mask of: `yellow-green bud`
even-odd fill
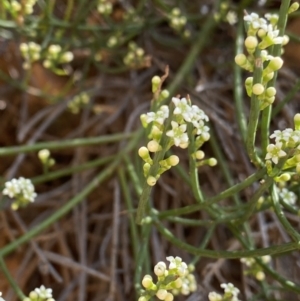
[[[166,160],[168,164],[172,166],[176,166],[179,162],[179,157],[175,155],[172,155]]]
[[[271,256],[269,255],[264,255],[266,256],[262,256],[261,258],[264,263],[269,263],[271,260]]]
[[[247,61],[247,57],[243,54],[242,53],[235,56],[235,63],[240,66],[243,66]]]
[[[205,155],[205,153],[201,150],[199,150],[195,152],[195,157],[199,160],[203,159]]]
[[[139,156],[144,159],[144,157],[148,157],[149,155],[149,151],[146,147],[142,146],[144,147],[141,147],[138,151]]]
[[[288,173],[283,173],[283,174],[273,179],[277,182],[286,182],[290,180],[291,179],[291,175]]]
[[[174,16],[179,16],[181,13],[180,9],[176,7],[172,9],[171,14]]]
[[[175,287],[179,289],[180,288],[182,287],[183,282],[181,278],[179,278],[181,277],[177,278],[174,282]]]
[[[157,141],[156,140],[152,140],[148,142],[147,147],[150,152],[156,152],[160,150],[161,148],[161,147]]]
[[[41,161],[42,162],[44,163],[49,159],[50,155],[50,151],[47,149],[43,149],[38,152],[38,156]]]
[[[147,301],[147,298],[143,296],[139,297],[138,301]]]
[[[288,13],[289,14],[290,14],[296,11],[296,9],[297,11],[299,7],[299,3],[298,2],[294,2],[294,4],[293,2],[289,8]]]
[[[166,297],[168,293],[167,290],[163,289],[159,289],[156,294],[157,298],[161,300],[165,300]]]
[[[174,298],[173,294],[168,292],[164,300],[165,301],[173,301]]]
[[[253,36],[250,36],[246,38],[244,43],[246,48],[247,48],[247,51],[252,54],[255,50],[256,46],[257,48],[258,42],[257,38]]]
[[[152,277],[149,275],[145,275],[143,278],[142,283],[143,287],[147,289],[148,288],[150,288],[153,284]]]
[[[266,89],[266,96],[271,97],[272,97],[276,95],[276,89],[274,87],[270,87]]]
[[[147,184],[150,186],[154,186],[156,184],[157,180],[155,177],[151,176],[150,175],[147,179]]]
[[[283,37],[283,41],[282,46],[283,46],[287,45],[290,39],[289,40],[289,36],[285,35]]]
[[[170,94],[168,90],[164,89],[166,90],[162,90],[160,95],[162,99],[164,99],[168,98]]]
[[[255,83],[252,87],[252,90],[253,94],[257,95],[261,95],[264,91],[264,86],[262,84],[258,83],[256,85]]]
[[[154,76],[152,79],[152,92],[155,93],[158,89],[160,86],[161,82],[161,78],[158,76]]]
[[[295,130],[300,130],[300,113],[297,113],[294,117],[294,122]]]
[[[263,281],[265,278],[265,273],[262,271],[258,271],[260,272],[257,272],[255,276],[258,281]]]
[[[217,160],[214,158],[210,158],[208,161],[208,165],[212,167],[217,165]]]
[[[283,64],[283,60],[279,57],[275,57],[271,60],[270,61],[267,67],[267,68],[272,70],[273,71],[279,70],[282,66]]]

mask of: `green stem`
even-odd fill
[[[137,132],[132,133],[120,133],[111,135],[89,138],[80,138],[69,140],[60,141],[54,142],[43,142],[30,145],[26,145],[9,147],[4,147],[0,148],[0,156],[15,155],[21,153],[25,153],[37,151],[43,149],[61,149],[69,147],[87,146],[91,145],[95,145],[113,142],[119,141],[125,139],[131,138],[137,134]]]
[[[242,182],[233,186],[213,197],[206,199],[204,203],[202,204],[196,204],[174,209],[168,210],[158,213],[158,218],[162,218],[170,216],[177,216],[179,215],[191,213],[207,207],[217,202],[229,197],[242,190],[248,187],[255,182],[259,180],[264,176],[266,172],[265,168],[258,170],[258,171],[247,178]]]
[[[44,182],[53,180],[58,178],[79,172],[92,168],[98,167],[107,163],[111,162],[115,157],[115,155],[111,155],[113,156],[110,156],[90,161],[86,163],[57,171],[51,172],[49,172],[45,175],[38,176],[31,179],[32,183],[35,184],[43,183]]]
[[[193,132],[193,125],[190,123],[188,123],[187,129],[189,140],[190,141],[188,146],[189,162],[190,181],[192,188],[193,194],[195,198],[198,203],[202,203],[204,202],[203,195],[200,188],[199,183],[198,173],[198,169],[196,165],[196,160],[194,156],[195,150],[196,152],[195,145],[195,138]]]
[[[201,256],[211,258],[222,258],[233,259],[247,257],[259,257],[267,255],[276,255],[300,249],[298,243],[294,242],[285,243],[280,245],[264,248],[252,250],[223,251],[211,250],[206,250],[200,249],[184,242],[182,240],[178,239],[167,229],[157,220],[154,223],[160,233],[169,241],[174,245],[181,249],[185,250],[190,253]]]
[[[281,208],[278,195],[277,190],[275,185],[273,185],[271,189],[272,202],[274,210],[280,222],[286,231],[291,237],[294,241],[299,243],[300,241],[300,235],[293,227],[286,218]]]
[[[236,112],[236,117],[240,132],[244,143],[246,143],[247,131],[247,123],[244,111],[243,96],[242,70],[237,64],[234,64],[234,96]],[[237,29],[237,34],[235,48],[235,53],[236,55],[242,53],[243,53],[244,41],[243,31],[244,27],[243,28],[244,23],[242,15],[243,15],[243,12],[240,12],[238,28]]]
[[[261,160],[258,156],[255,147],[255,142],[258,122],[259,118],[260,110],[260,100],[257,98],[259,97],[252,92],[250,111],[248,127],[247,139],[246,144],[248,154],[251,161],[257,167],[261,165]],[[260,56],[260,51],[257,47],[255,54],[255,66],[254,70],[253,85],[261,83],[262,79],[262,75],[263,65],[262,60]]]

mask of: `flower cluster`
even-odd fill
[[[181,34],[183,34],[184,37],[188,37],[190,36],[190,32],[187,28],[186,30],[185,28],[187,21],[187,20],[186,16],[183,15],[181,11],[178,7],[174,7],[176,8],[173,8],[169,16],[169,23],[170,27],[174,29],[177,32]]]
[[[81,92],[81,93],[77,95],[72,99],[69,101],[68,106],[69,111],[74,114],[78,114],[82,108],[83,108],[88,105],[90,101],[90,97],[88,93],[84,92]]]
[[[19,15],[20,14],[25,15],[29,15],[33,13],[33,6],[36,4],[37,0],[29,0],[21,1],[13,0],[9,2],[8,3],[8,10],[11,14],[11,15],[15,17]],[[5,7],[5,2],[4,5]]]
[[[171,301],[174,299],[174,295],[182,294],[187,295],[192,292],[196,291],[197,287],[195,278],[193,274],[191,274],[194,268],[193,266],[189,266],[179,257],[170,256],[166,258],[169,263],[169,267],[162,261],[157,263],[154,268],[154,272],[158,279],[156,285],[153,281],[153,278],[149,275],[145,275],[142,281],[142,284],[145,289],[142,293],[138,301],[148,301],[151,297],[156,296],[160,300]]]
[[[281,68],[283,64],[283,60],[278,56],[275,57],[269,54],[269,49],[275,45],[286,45],[288,42],[288,36],[279,36],[279,31],[277,27],[278,15],[274,14],[266,14],[265,18],[259,17],[259,15],[255,13],[243,17],[247,27],[247,36],[244,43],[248,54],[247,56],[243,53],[236,55],[235,60],[236,64],[248,71],[253,72],[256,67],[254,66],[263,66],[262,76],[257,82],[253,83],[253,77],[248,77],[245,82],[245,85],[248,96],[256,95],[260,103],[260,110],[263,110],[274,102],[276,93],[276,89],[268,84],[273,79],[275,72]]]
[[[137,46],[135,42],[130,42],[128,46],[128,52],[126,55],[123,60],[124,64],[132,69],[137,69],[147,67],[151,66],[150,65],[151,60],[150,56],[146,56],[145,53],[144,49],[141,49],[143,48]]]
[[[289,189],[282,187],[283,188],[278,188],[278,192],[279,196],[282,200],[284,202],[290,206],[294,206],[296,204],[297,200],[297,196],[294,192],[289,190]]]
[[[191,155],[196,159],[202,160],[204,157],[204,151],[197,150],[210,138],[209,127],[205,124],[209,120],[207,115],[197,106],[191,104],[189,98],[181,98],[173,97],[172,100],[173,105],[170,105],[170,109],[167,105],[162,105],[155,111],[150,112],[141,115],[141,120],[143,127],[148,128],[150,132],[148,136],[150,140],[146,146],[139,148],[139,155],[145,162],[143,167],[145,176],[149,186],[154,186],[162,173],[179,163],[179,159],[176,155],[172,155],[166,159],[162,158],[159,162],[159,166],[154,172],[149,170],[154,166],[154,161],[151,157],[150,153],[154,153],[162,151],[165,152],[170,149],[174,145],[183,149],[187,148],[192,138],[194,142],[194,151]],[[205,164],[212,166],[216,165],[216,160],[212,158],[210,159],[197,162],[197,166]],[[151,90],[155,93],[161,89],[158,87],[160,79],[156,82],[156,76],[152,81],[153,86]],[[157,99],[158,104],[163,99],[168,97],[168,92],[162,91],[158,94]],[[164,142],[161,141],[164,136]]]
[[[110,15],[112,13],[113,9],[113,5],[111,1],[107,0],[98,0],[98,2],[97,9],[100,14],[106,15]]]
[[[43,66],[46,68],[51,70],[56,73],[60,75],[64,75],[67,73],[57,67],[59,65],[68,63],[72,61],[73,59],[73,53],[69,51],[64,51],[60,45],[52,44],[47,49],[45,55],[45,59],[43,62]]]
[[[287,158],[281,170],[291,169],[295,168],[296,173],[300,173],[300,115],[299,113],[294,116],[294,125],[295,129],[288,128],[281,131],[276,129],[270,136],[271,139],[275,139],[275,143],[268,144],[266,151],[266,158],[265,156],[268,173],[270,175],[272,171],[272,161],[276,166],[281,158]],[[284,173],[274,179],[277,181],[286,181],[290,180],[292,172]]]
[[[227,22],[231,25],[233,25],[237,23],[237,15],[235,11],[231,10],[230,11],[230,6],[228,1],[222,1],[220,5],[219,11],[214,14],[214,18],[217,22],[222,21]]]
[[[22,177],[18,178],[20,179],[12,179],[11,181],[7,181],[5,184],[5,188],[3,190],[3,195],[6,195],[10,197],[10,198],[14,198],[14,202],[12,204],[12,209],[16,210],[20,207],[24,207],[25,206],[29,203],[34,201],[37,196],[37,195],[34,190],[35,190],[33,185],[31,181]]]
[[[32,291],[30,292],[29,296],[24,299],[23,301],[55,301],[55,300],[52,296],[52,289],[48,288],[44,288],[46,287],[43,285],[39,288],[36,288]]]
[[[265,274],[263,271],[261,266],[256,262],[254,258],[241,258],[241,262],[246,265],[247,268],[245,272],[244,271],[245,275],[251,275],[255,277],[258,281],[263,281],[265,278]],[[267,255],[262,257],[261,258],[262,262],[266,264],[270,262],[271,261],[271,257]]]
[[[24,59],[23,68],[26,70],[30,69],[32,64],[33,63],[41,58],[41,47],[40,45],[35,43],[36,42],[31,42],[27,43],[22,43],[20,44],[20,48],[21,54]]]
[[[221,288],[225,289],[224,290],[224,295],[219,294],[215,292],[210,292],[208,296],[209,300],[210,301],[240,301],[237,296],[239,293],[240,292],[238,288],[235,287],[232,283],[228,283],[228,284],[223,283],[222,285],[221,283]]]

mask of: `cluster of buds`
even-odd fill
[[[22,43],[20,44],[20,48],[21,54],[24,59],[23,65],[22,65],[25,70],[27,70],[31,68],[32,64],[33,63],[41,58],[41,47],[40,45],[35,43],[36,42],[31,42],[27,43]]]
[[[38,152],[38,157],[43,165],[45,169],[46,170],[47,170],[55,164],[55,159],[52,158],[49,150],[47,149],[43,149]]]
[[[276,93],[276,89],[268,84],[273,79],[274,75],[283,65],[283,60],[278,56],[275,57],[269,54],[269,50],[275,45],[286,45],[289,39],[286,35],[282,36],[279,36],[279,31],[277,27],[278,15],[274,14],[266,14],[265,18],[259,17],[255,12],[243,17],[247,27],[247,36],[244,43],[246,49],[249,55],[239,54],[235,57],[235,63],[242,68],[252,73],[257,66],[261,66],[263,69],[261,77],[257,82],[253,83],[253,77],[248,77],[245,82],[245,85],[248,96],[256,95],[260,103],[260,110],[263,110],[274,102]]]
[[[295,206],[296,203],[298,198],[297,199],[297,195],[292,191],[284,187],[277,188],[278,190],[278,194],[280,198],[281,198],[283,202],[290,206]]]
[[[22,300],[25,301],[55,301],[55,300],[52,296],[52,289],[48,288],[44,288],[46,287],[43,284],[40,288],[36,288],[32,291],[30,292],[29,296]]]
[[[288,128],[281,131],[276,129],[273,134],[270,135],[270,138],[275,139],[275,144],[272,143],[267,146],[266,163],[267,170],[269,175],[272,175],[272,163],[277,165],[282,157],[286,159],[282,168],[282,170],[289,170],[289,172],[285,172],[278,176],[273,179],[278,182],[285,182],[291,180],[291,175],[295,173],[300,174],[300,115],[299,113],[294,116],[294,124],[295,130]]]
[[[169,23],[170,27],[174,29],[177,32],[181,34],[186,38],[190,36],[190,32],[186,27],[187,20],[186,16],[184,16],[179,8],[175,7],[176,8],[173,8],[169,16]]]
[[[15,17],[21,14],[22,15],[29,15],[33,13],[33,6],[36,4],[37,0],[27,0],[23,1],[11,0],[10,2],[5,0],[4,1],[4,6],[6,6],[8,10],[11,14],[14,18]]]
[[[68,63],[72,61],[74,56],[72,52],[68,51],[64,51],[60,45],[52,44],[47,49],[45,55],[45,59],[43,62],[43,66],[46,68],[51,70],[57,74],[61,75],[65,75],[67,72],[62,70],[57,67],[59,65]]]
[[[151,60],[150,56],[146,56],[145,53],[144,49],[141,49],[143,48],[137,46],[135,42],[130,42],[128,46],[128,51],[126,55],[123,60],[124,64],[130,68],[132,69],[136,69],[148,67],[150,66]]]
[[[249,275],[253,276],[259,281],[263,281],[265,278],[265,274],[260,265],[256,262],[254,258],[241,258],[241,260],[240,260],[247,268],[244,273],[245,275]],[[266,264],[270,263],[271,259],[272,258],[268,255],[261,257],[262,262]]]
[[[141,294],[138,301],[147,301],[155,296],[160,300],[171,301],[174,299],[174,295],[182,294],[187,295],[192,292],[196,291],[197,287],[196,281],[194,275],[190,273],[194,270],[194,266],[189,266],[179,257],[170,256],[166,258],[169,262],[169,266],[166,265],[165,262],[158,262],[154,268],[154,272],[158,279],[156,283],[153,282],[153,278],[149,275],[145,275],[142,281],[142,284],[145,289]]]
[[[88,93],[84,92],[82,92],[74,97],[73,99],[69,101],[68,105],[68,109],[74,114],[78,114],[82,108],[83,108],[88,105],[90,101],[90,97]]]
[[[98,0],[97,9],[99,13],[105,15],[109,15],[111,14],[113,10],[113,6],[111,1],[109,0]]]
[[[220,6],[219,11],[214,14],[214,18],[217,22],[222,21],[227,22],[231,25],[233,25],[237,23],[237,13],[229,9],[229,2],[225,0],[226,1],[222,1]]]
[[[240,292],[238,288],[237,288],[231,283],[225,284],[227,283],[223,283],[222,285],[221,283],[221,288],[225,289],[224,290],[224,294],[222,295],[215,292],[210,292],[208,296],[209,301],[240,301],[237,296],[239,293]]]
[[[35,189],[31,181],[22,177],[18,178],[20,179],[12,179],[11,181],[7,181],[5,184],[5,188],[3,190],[3,195],[6,195],[14,199],[14,201],[11,206],[13,210],[17,210],[19,207],[23,207],[34,201],[37,196],[36,192],[35,194]]]
[[[155,174],[150,174],[150,170],[154,164],[154,161],[151,157],[150,153],[156,153],[162,151],[166,152],[174,145],[183,149],[187,148],[190,142],[190,138],[194,140],[194,151],[192,155],[195,160],[198,159],[202,161],[196,163],[198,166],[206,164],[213,166],[217,163],[214,158],[203,160],[205,155],[203,151],[198,150],[204,143],[210,139],[209,128],[206,124],[209,120],[207,115],[197,105],[192,105],[189,98],[181,98],[173,97],[171,106],[162,105],[154,112],[149,112],[140,116],[143,127],[149,129],[149,133],[148,137],[150,140],[147,145],[140,148],[138,154],[145,161],[143,168],[146,179],[149,186],[154,186],[162,173],[179,163],[179,158],[175,154],[167,158],[163,158],[158,162],[159,166],[155,171]],[[161,83],[161,79],[157,76],[152,79],[152,90],[156,98],[156,103],[159,103],[170,95],[166,90],[160,91]],[[164,135],[164,146],[161,145],[161,140]]]

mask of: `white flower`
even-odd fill
[[[255,263],[255,259],[253,258],[242,258],[239,260],[243,263],[248,267],[250,267]]]
[[[254,29],[258,29],[266,25],[267,21],[263,18],[260,18],[258,14],[254,13],[252,13],[249,15],[244,16],[244,21],[246,21],[250,23],[249,25]]]
[[[15,198],[14,197],[21,193],[21,188],[17,179],[12,179],[12,180],[5,183],[5,187],[3,191],[4,196],[5,195],[7,195],[11,198]]]
[[[191,106],[188,103],[186,98],[178,99],[180,98],[173,97],[172,100],[175,106],[174,113],[176,115],[182,115],[185,121],[190,122],[191,122],[192,110]]]
[[[279,193],[280,198],[281,197],[284,202],[292,206],[295,205],[296,201],[297,201],[297,197],[295,193],[285,188],[284,189],[283,187]]]
[[[177,122],[173,121],[171,121],[172,129],[166,133],[166,135],[173,138],[174,140],[174,144],[177,146],[181,145],[179,144],[184,144],[188,142],[188,136],[186,132],[187,126],[186,124],[179,125]]]
[[[209,132],[209,127],[204,124],[203,120],[200,120],[197,124],[195,123],[194,125],[197,130],[197,135],[201,135]]]
[[[235,287],[232,283],[229,283],[227,284],[224,283],[220,285],[224,290],[224,291],[226,294],[230,294],[234,297],[236,298],[240,291],[239,289]]]
[[[226,14],[226,19],[229,24],[232,25],[236,24],[237,22],[237,14],[233,11],[228,11],[227,16]]]
[[[223,299],[221,295],[215,292],[210,292],[208,296],[209,300],[210,301],[222,301]]]
[[[154,273],[158,276],[163,276],[165,273],[166,269],[166,265],[165,263],[161,261],[162,262],[158,262],[155,266],[154,269]]]
[[[165,258],[170,262],[169,267],[170,270],[174,269],[178,269],[177,270],[178,275],[182,277],[187,275],[188,273],[188,268],[186,263],[181,260],[183,259],[177,256],[174,258],[173,256],[169,256],[169,257]]]
[[[40,288],[36,288],[35,291],[38,295],[40,298],[49,299],[47,298],[52,298],[52,289],[48,288],[47,290],[43,284]]]
[[[283,157],[287,155],[281,148],[282,148],[282,143],[276,143],[276,145],[272,144],[269,144],[267,147],[267,153],[265,158],[266,160],[271,159],[276,165],[278,162],[279,158]]]
[[[160,124],[163,125],[164,122],[167,117],[168,119],[169,114],[169,110],[168,106],[164,105],[162,106],[161,106],[159,110],[155,113],[156,112],[148,112],[146,115],[145,120],[148,124],[153,121],[155,121]]]

